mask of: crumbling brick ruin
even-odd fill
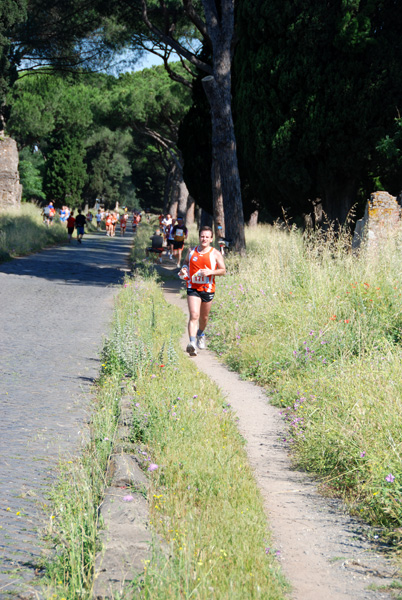
[[[367,241],[368,246],[377,246],[380,242],[385,240],[399,229],[401,221],[401,207],[398,202],[397,198],[384,191],[378,191],[371,194],[369,201],[367,203],[364,217],[357,221],[352,246],[354,248],[358,248],[363,240]]]
[[[0,138],[0,211],[12,207],[20,207],[22,192],[22,187],[19,180],[18,163],[19,159],[17,145],[14,139],[8,137]]]

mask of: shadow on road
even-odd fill
[[[51,281],[58,281],[62,284],[75,285],[89,285],[100,286],[121,284],[126,270],[130,270],[127,257],[133,241],[131,234],[123,237],[110,238],[96,233],[85,236],[82,244],[78,245],[75,239],[71,244],[46,249],[39,253],[29,256],[17,258],[8,263],[0,264],[0,273],[41,278]]]

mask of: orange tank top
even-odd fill
[[[201,269],[207,268],[212,270],[216,270],[216,261],[212,246],[207,253],[200,253],[198,250],[198,246],[197,246],[191,250],[189,256],[189,279],[187,283],[187,288],[211,293],[215,292],[215,276],[198,276],[197,272]]]

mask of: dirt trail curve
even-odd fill
[[[35,597],[34,572],[41,550],[37,530],[43,523],[44,514],[40,506],[54,477],[54,468],[59,456],[73,453],[80,447],[88,402],[90,385],[99,370],[99,352],[112,315],[113,299],[117,289],[114,285],[120,283],[128,266],[127,260],[132,241],[132,236],[111,238],[101,234],[85,235],[83,244],[72,243],[0,265],[0,598],[16,597]]]
[[[218,384],[239,418],[238,424],[240,432],[247,441],[246,449],[265,503],[266,510],[274,536],[275,550],[279,550],[282,567],[293,588],[292,600],[377,600],[390,597],[388,593],[377,588],[391,583],[396,571],[392,564],[379,555],[374,546],[366,538],[364,525],[346,514],[341,503],[336,500],[324,498],[318,494],[314,482],[306,475],[292,469],[286,446],[282,440],[285,436],[284,425],[278,409],[268,404],[267,398],[262,389],[249,382],[244,381],[220,363],[213,353],[203,350],[194,358],[199,368]],[[178,293],[182,284],[179,279],[164,283],[164,293],[167,300],[187,312],[187,303]],[[182,340],[182,348],[186,347],[188,339],[186,334]]]

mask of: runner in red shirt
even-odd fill
[[[128,218],[128,213],[124,213],[126,214],[121,215],[120,220],[120,226],[121,236],[124,236],[125,234]]]
[[[66,224],[67,222],[68,239],[69,243],[71,243],[72,237],[74,231],[75,225],[74,211],[72,210],[68,218]]]
[[[205,336],[204,331],[208,321],[215,290],[215,276],[225,275],[226,270],[222,254],[215,249],[211,245],[213,235],[212,228],[208,226],[203,226],[200,231],[199,245],[189,251],[179,275],[183,279],[187,281],[187,299],[189,311],[189,318],[188,327],[189,341],[186,351],[192,356],[197,356],[197,349],[205,349]]]

